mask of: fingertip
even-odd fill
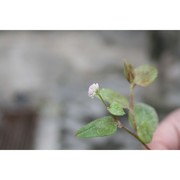
[[[160,150],[171,149],[175,150],[176,149],[180,149],[180,108],[171,113],[160,123],[153,136],[152,142],[149,145],[150,148],[154,150]]]
[[[148,144],[149,148],[152,150],[168,150],[168,149],[163,143],[154,141],[152,143]]]

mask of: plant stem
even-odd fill
[[[129,129],[124,126],[119,122],[120,123],[120,127],[118,126],[120,128],[122,128],[131,135],[135,138],[142,144],[144,145],[147,150],[151,150],[138,136],[134,133],[129,130]]]
[[[99,93],[97,94],[107,109],[109,107],[107,105],[100,94]]]
[[[118,117],[114,117],[115,122],[116,120],[117,126],[117,127],[121,129],[122,128],[123,129],[135,138],[143,145],[147,148],[145,149],[151,150],[138,136],[134,133],[132,132],[121,123],[117,118]]]
[[[129,99],[130,103],[129,107],[130,105],[129,109],[130,107],[130,115],[133,122],[133,125],[136,132],[137,132],[137,129],[134,115],[134,84],[131,84],[130,87],[130,101]]]

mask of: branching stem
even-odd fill
[[[124,129],[127,132],[140,142],[141,144],[145,146],[146,149],[151,150],[137,135],[137,134],[134,133],[127,128],[118,120],[116,116],[113,116],[115,121],[117,122],[117,127],[120,128]],[[134,85],[131,85],[130,88],[130,112],[132,118],[135,131],[137,131],[136,126],[136,124],[134,116]],[[108,107],[101,95],[99,93],[97,94],[105,106],[107,109]]]
[[[123,126],[122,128],[125,130],[134,137],[141,143],[144,145],[147,150],[151,150],[138,136],[134,133],[130,131],[130,130]]]
[[[134,133],[132,132],[127,128],[119,121],[116,119],[117,124],[118,128],[122,128],[123,129],[135,138],[143,145],[144,145],[147,150],[151,150],[138,136]]]

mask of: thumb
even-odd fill
[[[177,109],[177,110],[168,115],[159,125],[153,136],[153,138],[150,144],[149,145],[150,148],[156,150],[176,150],[180,149],[180,109]]]

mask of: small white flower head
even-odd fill
[[[97,93],[97,92],[99,89],[99,84],[97,83],[92,84],[89,88],[88,93],[88,95],[89,97],[94,98],[94,97]]]

